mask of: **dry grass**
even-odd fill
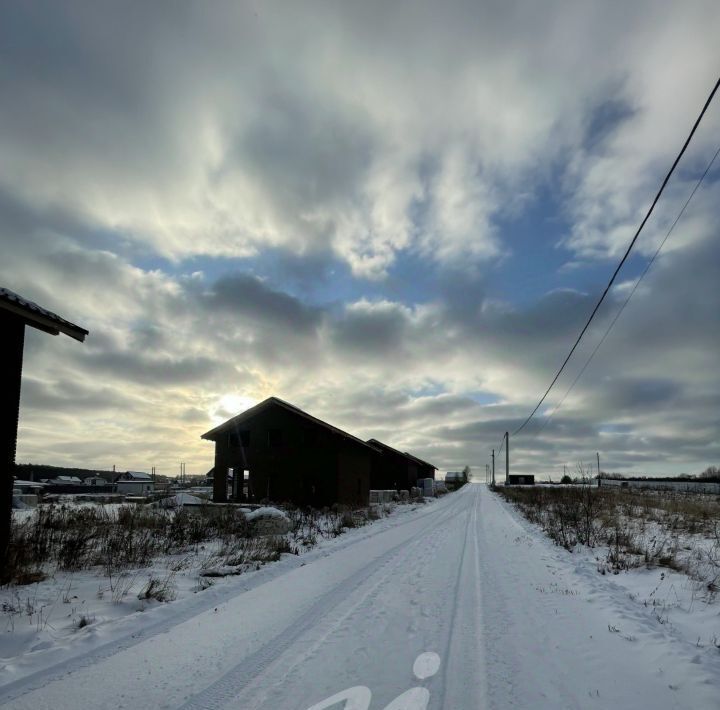
[[[157,556],[196,550],[203,543],[216,539],[229,546],[238,544],[251,534],[244,516],[229,508],[218,513],[201,511],[194,514],[183,511],[151,510],[139,507],[125,506],[112,513],[99,506],[80,508],[60,505],[39,508],[25,520],[13,520],[7,563],[3,571],[2,583],[23,584],[35,582],[57,571],[72,571],[101,567],[110,578],[119,578],[126,569],[148,566]]]
[[[369,521],[368,510],[338,506],[322,511],[285,506],[291,525],[290,534],[275,536],[258,535],[242,513],[232,507],[200,509],[195,511],[155,509],[128,505],[110,512],[101,506],[80,507],[64,505],[40,507],[24,520],[13,520],[7,562],[0,583],[19,585],[35,583],[58,572],[100,568],[109,579],[114,601],[122,600],[137,576],[137,569],[149,566],[159,556],[178,556],[174,571],[194,564],[192,560],[201,557],[197,564],[209,574],[220,568],[233,568],[233,575],[278,559],[282,553],[295,553],[315,546],[319,540],[337,537],[346,529],[362,526]],[[147,591],[150,598],[157,598],[158,584]]]
[[[605,558],[598,566],[599,571],[612,573],[638,566],[664,567],[687,573],[707,599],[713,599],[720,590],[720,500],[717,496],[668,491],[613,489],[578,486],[556,488],[539,486],[527,488],[497,487],[497,492],[518,507],[529,520],[539,525],[558,544],[571,551],[578,544],[594,547],[601,546],[607,550]]]

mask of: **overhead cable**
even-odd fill
[[[681,149],[664,179],[647,212],[603,292],[569,352],[550,384],[532,411],[519,427],[513,433],[513,437],[523,430],[538,410],[559,378],[576,349],[616,279],[619,272],[629,256],[638,238],[664,191],[666,186],[685,152],[715,95],[720,85],[720,77],[715,84]]]
[[[720,154],[719,147],[698,180],[679,213],[643,271],[639,276],[629,294],[619,309],[585,363],[563,396],[544,421],[536,433],[539,434],[547,425],[550,419],[561,406],[587,368],[602,345],[637,289],[640,283],[648,272],[668,239],[685,212],[689,204]]]

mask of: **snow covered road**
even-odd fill
[[[306,564],[283,568],[247,591],[234,592],[215,607],[162,626],[131,644],[121,644],[117,652],[56,667],[0,690],[8,708],[198,708],[274,709],[343,708],[323,701],[340,693],[348,710],[381,709],[412,710],[426,707],[454,709],[499,708],[657,708],[720,708],[720,659],[677,637],[611,580],[588,568],[587,560],[555,547],[482,484],[469,484],[464,489],[418,510],[349,534],[320,554],[307,556]]]

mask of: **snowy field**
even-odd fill
[[[598,573],[597,550],[579,549],[571,553],[551,541],[511,505],[482,485],[470,484],[460,491],[413,510],[408,507],[379,521],[330,540],[301,555],[288,554],[254,572],[223,579],[201,593],[181,595],[173,603],[149,603],[143,612],[77,629],[11,662],[2,669],[2,702],[10,708],[292,708],[300,710],[331,708],[412,710],[424,708],[658,708],[718,709],[720,694],[720,650],[712,640],[720,628],[720,606],[693,597],[687,576],[669,569],[636,569],[607,575]],[[58,604],[73,612],[61,597]]]

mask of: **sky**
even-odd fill
[[[141,471],[204,473],[213,465],[213,445],[200,434],[270,395],[278,396],[362,438],[374,437],[433,462],[442,472],[469,466],[483,475],[492,449],[530,413],[567,354],[685,139],[720,71],[720,5],[715,2],[399,2],[13,3],[0,0],[0,284],[90,330],[85,344],[33,331],[27,333],[17,461]],[[714,166],[593,362],[554,415],[550,417],[720,145],[720,100],[715,101],[577,354],[535,418],[511,443],[511,470],[555,477],[592,464],[600,451],[602,470],[636,475],[694,473],[720,463],[720,221],[720,166]]]

